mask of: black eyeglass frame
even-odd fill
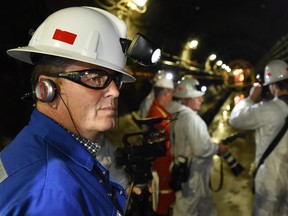
[[[55,77],[64,78],[88,88],[97,90],[101,90],[106,88],[111,82],[113,80],[117,88],[120,90],[122,86],[123,82],[123,74],[117,72],[114,74],[112,74],[108,72],[98,68],[90,68],[92,69],[87,69],[76,71],[72,71],[55,74],[51,73],[52,74],[48,74],[48,76]],[[104,76],[108,76],[107,77],[104,84],[102,85],[104,86],[98,87],[91,86],[81,81],[81,77],[86,74],[91,74],[89,73],[93,73]]]

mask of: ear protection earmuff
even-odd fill
[[[37,99],[43,102],[52,102],[54,99],[57,92],[57,87],[55,83],[52,80],[46,79],[42,80],[41,80],[36,84],[35,91],[35,95]]]

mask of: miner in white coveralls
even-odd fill
[[[275,97],[271,100],[258,102],[261,95],[262,87],[259,83],[255,83],[251,89],[248,97],[240,101],[232,110],[229,123],[236,128],[250,130],[255,130],[255,139],[256,146],[255,165],[258,166],[259,161],[264,152],[283,126],[288,113],[288,79],[287,64],[281,60],[273,60],[265,67],[264,78],[264,86],[269,85],[270,93]],[[258,170],[255,179],[255,191],[253,213],[254,216],[274,216],[279,214],[282,216],[288,215],[288,160],[287,156],[288,152],[288,133],[286,132],[274,150],[272,151]]]
[[[203,100],[203,92],[197,90],[195,86],[199,84],[199,81],[189,76],[184,76],[180,81],[175,90],[174,97],[177,99],[171,103],[167,108],[168,112],[175,114],[175,121],[172,121],[170,134],[171,136],[172,149],[174,154],[175,160],[180,156],[188,159],[190,175],[187,181],[181,184],[181,190],[176,192],[176,199],[173,211],[173,216],[182,216],[186,215],[193,216],[209,216],[216,215],[216,212],[213,206],[209,185],[210,172],[213,164],[213,155],[219,153],[221,154],[227,151],[227,145],[213,143],[209,134],[207,126],[203,119],[196,113],[200,110]]]

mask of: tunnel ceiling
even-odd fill
[[[157,41],[161,42],[163,50],[179,55],[181,49],[186,41],[190,38],[195,38],[199,40],[199,44],[192,57],[201,62],[204,62],[208,55],[214,52],[225,62],[229,62],[238,59],[244,59],[248,61],[252,64],[256,64],[262,56],[266,54],[280,38],[287,34],[288,30],[288,1],[282,0],[275,1],[273,0],[228,0],[217,1],[203,0],[180,0],[176,1],[168,0],[151,0],[147,12],[141,18],[144,26],[149,29],[148,34]]]
[[[236,59],[243,59],[255,65],[273,46],[280,39],[288,33],[288,0],[224,0],[220,1],[202,0],[148,0],[147,10],[145,14],[140,15],[131,22],[156,43],[160,45],[163,51],[175,55],[180,55],[182,47],[188,40],[193,38],[199,40],[198,48],[193,53],[192,58],[200,63],[204,62],[209,54],[216,53],[223,61],[227,63]],[[2,48],[4,50],[13,47],[27,44],[30,37],[28,33],[30,28],[35,28],[51,13],[61,8],[70,6],[81,5],[86,5],[97,6],[93,0],[31,0],[19,1],[13,0],[8,2],[6,7],[2,7],[2,21],[5,20],[2,32],[3,41]],[[23,38],[18,36],[23,34]]]

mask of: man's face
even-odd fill
[[[166,94],[167,103],[171,102],[173,98],[173,94],[174,90],[170,89],[167,89]]]
[[[272,96],[276,96],[276,87],[275,83],[273,83],[269,85],[269,90]]]
[[[201,97],[190,98],[184,99],[182,102],[182,103],[190,108],[195,111],[199,111],[201,107],[203,100],[203,96],[199,96]]]
[[[62,106],[62,113],[68,118],[73,118],[66,121],[72,121],[77,130],[83,137],[88,138],[93,134],[99,132],[108,130],[115,127],[115,119],[116,119],[119,91],[115,84],[114,80],[104,89],[99,90],[91,89],[66,79],[61,79],[62,81],[60,86],[60,90],[62,99],[59,102],[62,100],[64,106]],[[84,69],[95,68],[95,65],[80,63],[78,64],[69,66],[65,72],[82,70]],[[106,69],[102,69],[107,72],[114,73]],[[69,108],[70,113],[71,114],[67,113]]]

